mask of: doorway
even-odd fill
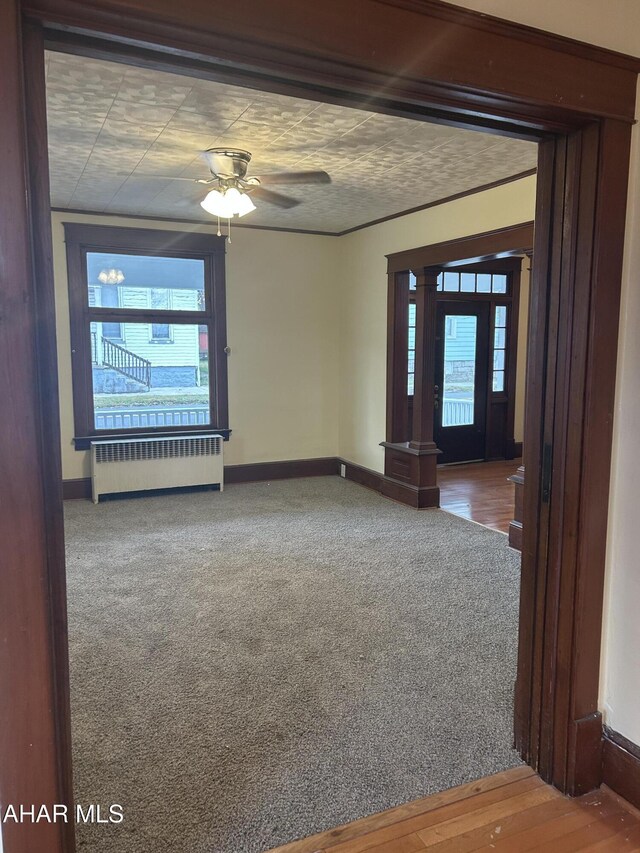
[[[496,33],[469,13],[456,12],[453,19],[384,4],[362,10],[368,36],[357,45],[349,31],[334,25],[344,14],[337,4],[308,13],[325,16],[311,24],[325,36],[308,46],[309,21],[302,16],[278,28],[255,3],[243,22],[227,10],[213,25],[202,5],[186,3],[179,56],[218,57],[285,77],[283,57],[288,60],[286,78],[312,80],[318,87],[330,81],[335,91],[375,93],[379,78],[389,81],[387,101],[417,114],[428,108],[460,116],[545,139],[540,158],[541,200],[537,213],[536,338],[531,359],[536,379],[527,427],[526,465],[535,475],[526,499],[524,576],[516,740],[524,757],[562,788],[575,791],[598,783],[600,730],[596,703],[606,519],[599,510],[607,493],[629,138],[636,74],[631,66],[602,52],[595,59],[584,46],[504,27]],[[174,17],[158,2],[131,12],[123,3],[68,8],[33,2],[21,32],[18,3],[8,4],[2,34],[10,120],[3,129],[9,155],[1,171],[7,187],[3,231],[7,292],[16,320],[2,342],[2,356],[20,367],[4,385],[8,391],[7,430],[15,439],[5,452],[7,593],[2,614],[11,673],[21,671],[22,687],[7,718],[2,757],[5,796],[14,801],[60,802],[67,798],[68,740],[64,574],[60,537],[59,450],[56,433],[55,364],[46,195],[46,148],[43,144],[42,24],[111,35],[111,45],[126,41],[172,49],[178,39]],[[8,850],[47,849],[62,850],[58,827],[37,827],[25,830],[7,829]],[[458,58],[455,87],[438,51],[418,49],[432,43],[466,43],[472,38],[478,50]],[[397,51],[418,57],[411,81],[395,73],[399,66]],[[516,81],[505,69],[518,46],[521,72]],[[22,86],[22,68],[27,69],[27,147]],[[433,81],[441,81],[448,100],[434,94]],[[557,369],[569,361],[575,369],[570,378]],[[370,43],[381,44],[374,71]],[[323,47],[339,31],[342,42]],[[536,72],[544,63],[549,72],[543,80]],[[41,273],[34,284],[32,260]],[[246,26],[241,54],[236,46]],[[487,71],[486,55],[497,59]],[[226,31],[237,41],[224,42]]]
[[[524,383],[524,364],[526,360],[526,334],[519,342],[519,327],[526,330],[528,314],[528,267],[522,321],[520,317],[523,257],[514,252],[514,257],[471,263],[460,261],[444,265],[435,278],[435,304],[418,306],[415,274],[408,272],[409,303],[407,315],[406,398],[405,440],[411,441],[414,428],[414,399],[416,391],[416,331],[418,324],[418,310],[435,312],[434,332],[424,343],[433,350],[433,376],[423,373],[423,383],[433,386],[433,418],[434,442],[438,449],[438,464],[513,459],[522,454],[522,434],[516,435],[516,405],[523,421]],[[428,386],[422,389],[424,397],[431,391]]]

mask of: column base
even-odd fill
[[[437,462],[440,451],[433,442],[425,443],[415,447],[410,443],[396,443],[382,442],[385,452],[385,475],[381,488],[382,494],[417,509],[440,507],[440,492],[437,482]]]
[[[523,507],[525,470],[524,466],[520,466],[514,474],[507,479],[515,484],[515,496],[514,517],[509,526],[508,540],[511,547],[522,552],[523,530]]]

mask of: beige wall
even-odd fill
[[[330,249],[335,238],[236,228],[226,254],[228,343],[232,350],[229,360],[229,397],[233,438],[225,446],[225,463],[231,464],[336,455],[338,440],[338,327],[336,305],[338,282],[336,254]],[[89,476],[88,453],[73,450],[73,420],[67,284],[63,221],[98,222],[112,225],[193,230],[193,226],[113,217],[87,217],[82,215],[54,213],[52,218],[55,271],[63,465],[64,479]]]
[[[610,499],[604,635],[601,677],[601,707],[607,724],[640,745],[640,619],[637,614],[640,603],[640,562],[637,542],[638,508],[640,504],[640,456],[638,449],[640,426],[640,289],[638,282],[640,263],[640,130],[637,124],[633,131],[632,173],[630,178],[628,215],[625,257],[614,427],[614,445]],[[640,57],[640,3],[636,0],[578,0],[561,3],[554,0],[453,0],[456,4]],[[640,99],[636,109],[636,117],[640,117]]]
[[[506,185],[371,227],[341,238],[343,280],[341,310],[339,441],[340,456],[377,471],[383,471],[383,452],[379,444],[385,437],[386,385],[386,305],[387,293],[386,254],[533,220],[535,211],[535,177],[529,177]],[[525,402],[522,388],[518,396],[521,411]],[[523,419],[521,412],[518,421],[521,430]],[[520,341],[526,346],[525,334]]]
[[[619,341],[612,474],[612,488],[610,496],[607,577],[605,600],[604,642],[602,659],[601,704],[606,724],[640,745],[640,560],[638,544],[638,529],[640,498],[640,345],[640,289],[638,275],[640,268],[640,134],[636,126],[634,132],[624,271],[624,285],[621,312],[621,337]],[[635,115],[640,117],[640,94]]]

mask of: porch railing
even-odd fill
[[[104,409],[95,411],[95,429],[111,429],[160,428],[182,426],[210,425],[210,413],[208,405],[195,405],[193,406],[165,407],[160,406],[148,407],[134,407],[127,409]]]
[[[102,364],[114,370],[122,375],[139,383],[148,389],[151,385],[151,362],[106,338],[102,337]],[[92,354],[95,360],[95,342],[92,341]]]
[[[442,425],[446,427],[449,426],[468,425],[474,423],[474,406],[472,401],[466,400],[455,400],[445,399],[443,402]]]

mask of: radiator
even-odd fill
[[[172,438],[151,438],[91,441],[91,463],[92,495],[94,503],[98,503],[100,495],[157,489],[202,485],[218,485],[223,490],[223,437],[218,435],[192,435]]]

